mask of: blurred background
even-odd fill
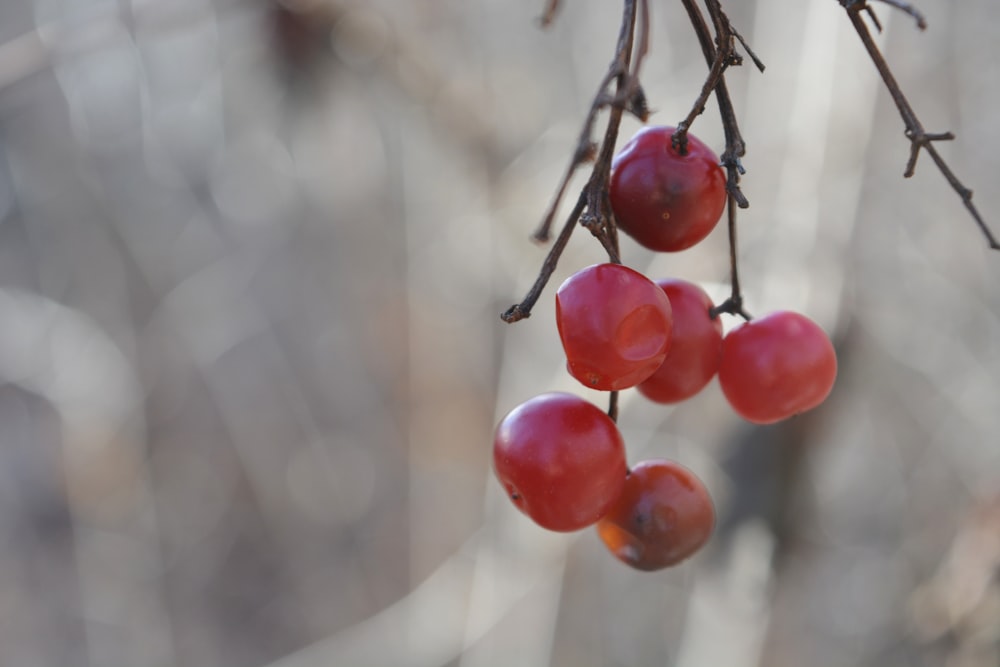
[[[567,166],[580,124],[613,53],[621,3],[567,0],[550,31],[537,27],[543,2],[414,0],[5,0],[0,7],[0,659],[4,667],[619,666],[996,667],[1000,652],[1000,262],[926,155],[911,181],[900,178],[909,152],[900,119],[837,1],[758,0],[725,3],[734,23],[769,69],[733,69],[728,77],[748,147],[743,187],[752,207],[740,215],[742,276],[750,312],[795,308],[821,322],[837,340],[842,367],[835,392],[822,408],[782,425],[754,429],[731,414],[716,385],[676,409],[650,405],[632,392],[622,394],[620,422],[631,459],[673,457],[703,476],[717,504],[719,524],[709,548],[678,568],[654,574],[633,572],[610,556],[593,533],[546,534],[510,506],[489,470],[493,425],[508,409],[542,391],[569,390],[596,400],[567,376],[552,315],[552,292],[564,277],[604,256],[589,234],[575,235],[532,319],[506,326],[497,316],[528,290],[547,250],[528,241]],[[878,5],[887,57],[928,131],[955,130],[956,141],[938,145],[995,229],[1000,231],[1000,128],[995,121],[1000,5],[990,0],[920,0],[931,27],[921,34],[909,18]],[[674,124],[686,114],[707,71],[680,4],[654,1],[644,81],[655,123]],[[683,276],[724,297],[729,269],[722,227],[696,250],[658,257],[623,238],[624,261],[652,276]],[[721,152],[722,134],[714,102],[692,131]],[[640,126],[627,118],[622,141]]]

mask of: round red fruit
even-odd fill
[[[631,470],[621,495],[609,511],[597,524],[597,532],[608,549],[621,561],[639,570],[653,571],[677,564],[698,551],[710,538],[715,524],[715,509],[704,484],[688,469],[671,461],[656,459],[641,462]]]
[[[574,274],[561,285],[556,294],[557,326],[566,356],[568,372],[587,387],[606,391],[619,390],[634,386],[651,376],[665,358],[671,341],[672,315],[670,302],[663,290],[639,272],[619,264],[608,263],[588,267]]]
[[[641,393],[654,402],[670,404],[686,400],[701,391],[715,375],[718,370],[722,343],[722,324],[720,318],[710,316],[710,311],[713,306],[711,299],[698,285],[678,279],[663,279],[656,283],[667,295],[671,304],[673,319],[672,340],[665,360],[652,376],[636,386]]]
[[[574,531],[595,523],[606,512],[622,491],[627,473],[622,437],[613,421],[599,408],[579,397],[564,393],[547,393],[531,399],[512,410],[499,424],[495,434],[493,452],[495,473],[513,503],[523,512],[541,526],[554,531]]]
[[[718,223],[726,202],[726,178],[717,157],[706,145],[689,133],[687,137],[687,152],[682,155],[671,145],[675,127],[652,126],[641,129],[614,158],[609,193],[611,204],[619,227],[643,246],[656,251],[673,252],[691,247],[706,237]]]
[[[828,336],[815,322],[797,312],[779,311],[743,324],[729,332],[723,340],[719,372],[719,382],[725,396],[735,411],[749,421],[760,424],[773,423],[814,408],[824,401],[832,389],[837,373],[836,353]]]

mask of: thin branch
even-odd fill
[[[877,32],[880,34],[883,32],[883,26],[876,13],[870,5],[865,7],[865,10],[869,18],[875,27]]]
[[[723,51],[717,50],[710,64],[710,71],[704,82],[701,90],[686,118],[677,124],[678,131],[674,135],[674,142],[682,154],[686,153],[686,139],[688,130],[696,118],[704,112],[706,102],[719,85],[724,72],[728,67],[730,63]]]
[[[547,0],[545,8],[542,15],[539,20],[542,27],[547,28],[551,25],[555,18],[560,5],[560,0]]]
[[[905,178],[913,175],[920,149],[927,152],[949,184],[958,195],[985,237],[991,249],[1000,250],[1000,244],[987,225],[972,200],[973,192],[960,181],[934,146],[934,142],[951,140],[955,137],[951,132],[937,133],[926,132],[894,77],[884,57],[878,48],[860,12],[872,11],[865,0],[839,0],[846,11],[851,22],[887,88],[901,116],[906,129],[905,134],[911,143],[909,156],[904,173]],[[922,18],[910,5],[892,0],[880,0],[918,17],[918,27],[922,22]]]
[[[722,120],[725,135],[726,147],[719,159],[727,171],[727,190],[735,199],[739,208],[748,208],[749,202],[739,187],[740,176],[745,173],[741,160],[745,153],[745,143],[742,137],[733,104],[725,81],[724,70],[731,64],[738,61],[734,48],[732,27],[717,0],[705,0],[717,32],[714,42],[711,32],[695,0],[682,0],[698,39],[706,61],[710,68],[710,73],[702,92],[692,110],[697,112],[682,121],[674,135],[675,144],[679,150],[686,144],[686,135],[695,117],[702,112],[707,98],[706,90],[714,91]],[[721,44],[726,51],[717,53],[715,44]],[[750,56],[762,70],[763,66],[755,56]]]
[[[541,223],[532,236],[535,241],[546,242],[550,239],[551,226],[567,189],[569,183],[578,168],[585,164],[594,160],[597,152],[597,144],[592,140],[593,126],[598,114],[608,103],[607,88],[619,75],[614,63],[602,80],[588,112],[578,137],[576,148],[570,162],[550,205]]]
[[[901,0],[878,0],[906,13],[912,17],[920,30],[926,30],[928,25],[926,20],[922,13],[910,4]]]
[[[732,26],[729,27],[734,37],[738,40],[745,51],[761,74],[764,72],[766,68],[764,64],[749,46],[741,34]]]
[[[501,315],[501,319],[508,323],[513,323],[530,316],[531,310],[540,296],[557,265],[558,260],[576,227],[577,222],[586,205],[586,200],[582,192],[577,203],[567,219],[562,230],[553,244],[543,263],[535,282],[521,302],[512,306]]]
[[[580,220],[603,245],[611,262],[621,263],[618,244],[617,228],[608,196],[611,169],[619,130],[625,107],[621,104],[613,104],[610,109],[608,123],[593,170],[583,193],[587,200],[587,208]],[[620,100],[623,93],[627,95],[630,88],[637,85],[636,72],[630,72],[635,32],[637,7],[636,0],[626,0],[624,21],[616,50],[617,79],[616,84],[616,99]],[[648,38],[644,33],[640,38],[639,52],[646,48],[644,43]],[[638,0],[639,7],[645,7],[647,0]],[[648,31],[648,23],[644,23],[642,33]],[[644,17],[648,20],[648,7]]]
[[[569,183],[578,168],[587,163],[594,161],[598,147],[592,138],[594,124],[599,113],[607,106],[624,108],[645,123],[649,113],[644,92],[638,81],[638,71],[648,50],[649,26],[648,0],[639,0],[639,38],[632,71],[628,70],[636,20],[633,12],[627,51],[621,51],[626,45],[622,40],[624,33],[620,36],[615,58],[601,82],[591,104],[577,140],[577,147],[542,221],[532,236],[534,241],[545,242],[549,240],[553,222]],[[613,126],[616,131],[610,148],[613,152],[620,120],[620,112],[616,121],[614,114],[609,122],[609,129]],[[612,96],[607,93],[610,83],[618,81],[616,94]],[[608,159],[609,170],[611,157],[602,155],[602,159]],[[607,135],[603,143],[607,145]]]
[[[534,283],[524,299],[501,314],[501,319],[511,324],[528,316],[555,269],[559,259],[577,223],[588,228],[606,249],[610,261],[620,263],[617,230],[607,193],[614,150],[623,113],[628,106],[626,92],[631,85],[641,94],[641,88],[634,82],[634,72],[630,72],[639,4],[645,8],[647,0],[625,0],[622,23],[613,60],[592,103],[578,140],[578,146],[542,224],[533,237],[537,240],[546,240],[557,209],[575,170],[586,161],[593,158],[596,146],[590,137],[597,113],[603,108],[610,105],[609,120],[590,177],[558,237],[550,250]],[[613,81],[617,87],[612,96],[607,89]],[[644,16],[643,31],[648,30],[647,12]]]
[[[737,209],[734,197],[730,193],[727,204],[727,222],[729,239],[731,292],[730,297],[710,310],[710,315],[713,319],[722,313],[741,316],[745,320],[750,321],[753,317],[743,309],[743,298],[740,285],[738,270],[737,231],[736,227]]]
[[[745,143],[740,132],[734,108],[725,80],[725,71],[730,66],[742,64],[742,58],[737,54],[735,45],[738,41],[761,72],[765,69],[764,65],[748,46],[743,38],[733,27],[718,0],[705,0],[715,31],[714,43],[708,26],[695,0],[682,0],[695,31],[710,71],[689,116],[678,125],[678,131],[674,135],[674,144],[680,150],[686,143],[686,133],[697,116],[703,112],[708,96],[714,91],[720,111],[727,145],[720,160],[727,172],[727,204],[731,281],[731,296],[711,311],[712,318],[723,312],[743,317],[746,321],[752,318],[743,308],[743,299],[739,280],[736,225],[737,209],[749,207],[749,203],[739,187],[740,177],[745,171],[740,160],[745,153]]]
[[[638,44],[635,50],[634,61],[630,79],[637,84],[641,67],[648,53],[649,47],[649,11],[648,0],[640,0],[639,5],[639,35]]]
[[[920,30],[927,30],[928,24],[922,13],[909,3],[902,0],[877,0],[901,11],[912,17]],[[882,33],[882,26],[873,9],[868,2],[868,0],[839,0],[840,4],[850,12],[855,8],[865,11],[869,16],[879,33]]]

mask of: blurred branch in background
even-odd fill
[[[758,0],[724,7],[769,68],[764,76],[733,69],[726,77],[749,149],[742,186],[754,205],[741,215],[741,280],[750,312],[797,307],[837,334],[846,364],[825,410],[777,429],[750,429],[731,416],[716,386],[681,408],[664,410],[625,391],[618,408],[630,455],[675,457],[708,481],[723,519],[709,553],[656,576],[624,571],[591,534],[547,535],[507,506],[489,470],[489,440],[497,416],[542,390],[580,391],[566,375],[546,294],[529,320],[507,327],[496,315],[529,287],[545,251],[528,241],[568,163],[621,17],[618,3],[566,1],[546,32],[536,25],[547,4],[444,0],[352,2],[21,0],[0,5],[0,622],[4,664],[97,666],[518,665],[995,666],[995,495],[999,481],[1000,304],[996,268],[946,185],[932,173],[899,179],[898,116],[837,4]],[[1000,196],[986,187],[1000,171],[993,109],[1000,90],[988,67],[1000,18],[996,3],[926,1],[927,32],[886,11],[878,42],[927,123],[955,128],[957,139],[939,149],[980,190],[977,203],[993,219]],[[642,84],[657,123],[684,116],[707,71],[696,38],[676,8],[653,3]],[[657,257],[622,238],[622,259],[651,276],[684,275],[724,297],[728,266],[724,233],[689,252]],[[603,257],[601,245],[578,235],[566,248],[553,281]],[[700,138],[721,147],[722,130],[712,110],[699,120]]]

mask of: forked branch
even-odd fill
[[[901,116],[906,129],[905,134],[910,141],[910,151],[903,177],[912,177],[921,150],[927,152],[949,184],[958,195],[985,237],[991,249],[1000,250],[1000,245],[973,202],[973,192],[960,181],[935,147],[934,142],[954,140],[952,132],[928,133],[919,120],[892,73],[884,57],[878,48],[867,25],[862,16],[862,11],[870,17],[877,29],[882,29],[868,0],[839,0],[887,88]],[[926,28],[926,20],[917,10],[907,3],[897,0],[879,0],[912,16],[920,29]]]
[[[646,51],[648,42],[648,0],[625,0],[622,23],[613,61],[599,87],[583,125],[573,157],[554,198],[534,238],[539,241],[547,241],[552,223],[572,176],[579,167],[590,161],[595,162],[590,177],[547,256],[535,281],[523,300],[502,313],[501,317],[505,322],[512,323],[530,316],[531,310],[547,284],[572,233],[578,224],[587,227],[602,244],[612,262],[620,262],[616,227],[607,194],[614,151],[623,114],[627,110],[645,120],[646,110],[645,97],[637,78],[636,72]],[[598,113],[610,106],[607,128],[599,145],[592,140],[592,132]],[[633,67],[633,49],[636,40],[637,16],[640,34]],[[558,0],[550,0],[546,12],[558,9]],[[616,86],[613,93],[609,90],[613,82]]]
[[[720,160],[727,173],[727,212],[729,244],[731,296],[712,310],[713,318],[724,312],[750,319],[750,315],[743,309],[743,299],[739,280],[736,223],[737,208],[748,208],[749,202],[739,187],[740,178],[745,172],[741,159],[745,154],[746,147],[740,131],[734,108],[725,79],[725,72],[730,66],[743,64],[735,46],[738,41],[761,72],[765,67],[733,27],[717,0],[705,0],[715,29],[714,45],[712,34],[695,0],[682,0],[696,34],[710,70],[700,94],[687,118],[679,124],[674,137],[675,146],[681,150],[686,144],[686,134],[695,118],[703,112],[708,96],[714,91],[722,120],[726,144]]]

